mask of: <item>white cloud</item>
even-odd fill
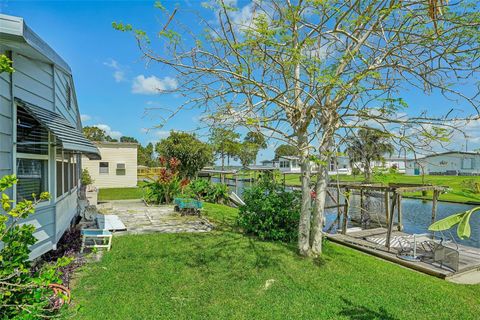
[[[106,134],[107,135],[115,139],[119,139],[119,138],[124,135],[119,131],[116,131],[112,130],[110,126],[105,124],[95,124],[93,126],[98,128],[104,130]]]
[[[81,114],[80,117],[82,122],[86,122],[92,119],[90,115],[85,114]]]
[[[178,87],[178,83],[176,79],[171,77],[166,76],[162,79],[158,78],[155,76],[146,77],[143,75],[139,75],[134,78],[132,85],[132,93],[139,94],[143,94],[152,95],[160,93],[161,91],[174,90]]]
[[[114,70],[113,75],[114,78],[116,82],[119,82],[126,81],[126,78],[124,69],[117,61],[113,59],[109,59],[109,60],[103,63],[106,66],[113,69]]]

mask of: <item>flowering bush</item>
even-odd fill
[[[36,239],[33,235],[36,227],[26,224],[19,224],[20,220],[26,218],[35,212],[36,205],[41,201],[47,201],[51,196],[47,193],[42,193],[38,198],[33,194],[34,201],[25,200],[17,203],[14,207],[7,193],[17,181],[16,176],[4,176],[0,181],[1,206],[5,214],[0,214],[0,242],[3,242],[3,247],[0,251],[0,319],[34,319],[47,318],[52,316],[65,299],[58,296],[55,299],[52,287],[62,283],[59,269],[71,263],[69,258],[60,258],[55,263],[46,265],[35,271],[31,269],[31,263],[29,259],[29,246],[35,243]]]
[[[182,193],[183,191],[189,183],[189,179],[181,179],[179,176],[179,170],[180,161],[175,158],[166,159],[165,157],[160,157],[159,160],[162,167],[158,175],[152,178],[153,181],[147,183],[143,186],[144,190],[144,197],[146,202],[152,204],[164,204],[171,203],[175,197]]]

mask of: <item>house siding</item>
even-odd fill
[[[94,181],[94,185],[98,188],[127,187],[135,187],[137,184],[137,146],[123,146],[119,145],[111,146],[105,146],[101,144],[96,144],[101,154],[102,160],[90,160],[84,156],[82,159],[82,167],[88,170],[91,176]],[[125,163],[126,170],[126,174],[122,176],[116,175],[116,163]],[[100,162],[109,162],[109,170],[108,174],[99,174],[99,166]]]
[[[6,73],[2,73],[0,76],[0,176],[2,176],[13,173],[13,157],[12,153],[13,137],[13,128],[11,90],[10,74]],[[4,53],[4,50],[0,51]]]
[[[13,74],[13,79],[15,96],[25,101],[49,110],[54,111],[54,100],[53,77],[53,69],[52,65],[25,57],[19,54],[15,53],[13,57],[13,64],[15,71]]]
[[[452,174],[457,173],[461,175],[480,175],[480,154],[474,154],[452,153],[450,154],[443,154],[422,158],[416,160],[412,159],[407,161],[406,174],[409,175],[422,174],[422,170],[426,174]],[[464,159],[471,159],[472,163],[472,168],[466,168],[463,164]],[[415,168],[418,168],[417,172],[415,172]]]

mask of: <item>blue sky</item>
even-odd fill
[[[140,142],[145,143],[165,137],[170,129],[193,130],[200,125],[198,111],[192,110],[181,112],[164,127],[160,129],[153,128],[160,123],[160,110],[147,112],[146,109],[167,106],[171,108],[179,104],[174,96],[155,95],[151,87],[160,83],[167,87],[174,81],[175,75],[166,73],[160,66],[153,64],[146,66],[134,41],[130,36],[114,30],[110,24],[114,21],[128,22],[149,32],[158,31],[160,14],[153,6],[154,1],[47,1],[8,1],[0,0],[0,12],[23,17],[28,25],[66,60],[73,70],[77,96],[84,125],[99,125],[106,129],[112,136],[126,135],[136,137]],[[447,110],[451,107],[462,108],[462,106],[454,106],[435,95],[429,97],[413,92],[405,92],[405,98],[414,112],[420,110]],[[184,9],[190,9],[206,14],[212,14],[201,7],[201,0],[191,0],[184,2],[178,1],[166,2],[169,7],[179,5]],[[480,124],[475,122],[469,130],[472,136],[469,144],[470,148],[480,147]],[[181,13],[182,22],[194,28],[195,19],[188,19],[188,13]],[[273,154],[273,149],[261,152],[259,159],[270,158]],[[458,147],[461,148],[462,141],[458,141]],[[244,1],[238,6],[245,6]]]

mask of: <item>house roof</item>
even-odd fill
[[[437,153],[424,156],[419,158],[409,159],[406,161],[413,161],[430,158],[438,156],[441,156],[453,154],[467,155],[474,156],[480,156],[480,153],[473,152],[455,151],[446,151],[448,152]]]
[[[95,141],[92,143],[98,147],[114,147],[123,148],[121,147],[128,148],[137,148],[139,144],[138,143],[130,142],[119,142],[101,141]]]
[[[71,70],[68,64],[44,41],[31,29],[27,25],[21,17],[0,14],[0,39],[2,40],[2,44],[9,46],[14,42],[16,47],[25,50],[32,49],[39,54],[46,60],[58,66],[71,75]]]

